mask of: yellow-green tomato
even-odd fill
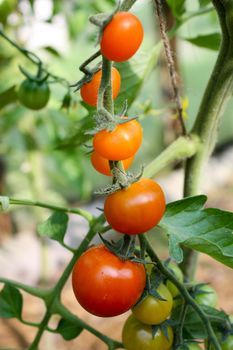
[[[183,283],[184,279],[184,278],[183,274],[181,270],[177,265],[177,264],[171,261],[170,261],[167,266],[173,273],[180,283]],[[166,285],[173,297],[177,296],[179,293],[179,291],[175,285],[169,280],[166,283]]]
[[[215,290],[210,286],[208,285],[204,285],[202,286],[198,289],[204,293],[197,294],[195,297],[195,300],[198,304],[212,307],[216,307],[217,303],[217,294]]]
[[[233,335],[230,335],[227,339],[222,342],[218,337],[218,339],[220,343],[221,347],[222,350],[233,350]],[[210,350],[215,350],[215,347],[212,345],[211,344]],[[206,350],[207,348],[207,343],[206,345]]]
[[[159,328],[153,338],[152,333],[152,328],[150,325],[146,325],[142,323],[133,316],[135,315],[131,315],[126,321],[124,325],[122,335],[122,339],[124,346],[125,350],[170,350],[172,346],[173,340],[173,332],[171,327],[168,327],[168,340],[166,337]]]
[[[164,284],[160,284],[156,290],[159,294],[165,300],[161,300],[154,297],[150,295],[146,297],[139,304],[132,308],[132,311],[135,317],[140,321],[146,324],[151,325],[159,324],[166,320],[169,315],[170,315],[172,307],[173,301],[172,295]]]

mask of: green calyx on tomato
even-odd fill
[[[39,110],[45,107],[47,104],[49,100],[50,95],[50,91],[48,83],[46,81],[40,82],[34,81],[29,79],[25,79],[21,84],[18,91],[18,98],[22,105],[30,109],[35,110]]]
[[[170,350],[172,346],[173,340],[173,330],[169,325],[167,328],[167,336],[163,333],[159,327],[155,333],[153,331],[153,327],[149,325],[144,324],[137,319],[134,315],[131,315],[126,321],[123,328],[122,335],[122,339],[125,349],[128,350]]]
[[[140,321],[145,324],[152,325],[157,325],[163,323],[167,319],[171,312],[173,303],[173,299],[171,294],[166,286],[162,283],[156,288],[155,292],[159,295],[160,299],[153,295],[148,295],[144,298],[136,305],[132,309],[134,316]]]
[[[73,290],[77,300],[84,309],[97,316],[106,317],[117,316],[129,310],[139,299],[145,287],[146,281],[146,274],[143,264],[138,263],[127,260],[122,260],[110,251],[103,245],[99,245],[89,249],[80,256],[75,265],[72,274],[72,282]]]
[[[216,292],[210,285],[206,284],[199,284],[194,287],[194,291],[193,296],[194,297],[196,302],[201,305],[204,305],[212,307],[216,307],[217,303],[217,294]]]

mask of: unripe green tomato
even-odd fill
[[[183,274],[181,270],[177,265],[177,264],[171,261],[170,261],[167,266],[173,272],[175,276],[181,284],[182,282],[183,284],[184,278]],[[169,280],[166,283],[166,285],[173,297],[175,297],[180,293],[176,286]]]
[[[10,13],[15,9],[17,2],[16,0],[0,0],[0,22],[5,22]]]
[[[187,344],[189,350],[201,350],[200,346],[196,343],[189,343],[191,344]],[[175,350],[184,350],[184,348],[182,347],[180,347]]]
[[[209,293],[204,293],[198,294],[195,296],[195,300],[198,304],[212,307],[216,307],[217,303],[217,294],[215,290],[212,287],[208,285],[204,285],[200,287],[199,290],[204,292],[208,292]]]
[[[47,104],[49,100],[50,94],[50,90],[48,85],[46,81],[41,83],[27,79],[25,79],[21,84],[18,91],[18,98],[21,103],[21,104],[30,109],[34,110],[38,110],[44,108]]]
[[[171,327],[168,327],[168,340],[159,328],[154,337],[152,335],[152,328],[150,325],[146,325],[137,320],[132,314],[126,321],[124,325],[122,335],[122,339],[124,346],[125,350],[170,350],[172,346],[173,340],[173,332]]]
[[[173,299],[171,294],[165,285],[161,283],[156,290],[159,294],[164,300],[159,300],[153,296],[149,295],[132,309],[134,316],[141,322],[145,324],[152,325],[159,324],[166,320],[170,314],[172,309]]]

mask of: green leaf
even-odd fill
[[[115,104],[115,108],[118,114],[121,109],[126,99],[128,103],[129,108],[137,97],[142,87],[144,82],[148,77],[151,73],[157,63],[159,55],[161,48],[161,43],[157,43],[152,49],[149,54],[144,54],[140,53],[134,58],[132,60],[116,64],[116,68],[120,71],[122,82],[120,92],[116,100]]]
[[[3,318],[16,318],[21,319],[23,300],[21,293],[14,287],[9,284],[5,284],[4,288],[1,290],[0,295],[0,317]]]
[[[218,51],[220,46],[221,40],[221,34],[219,33],[211,33],[213,34],[201,35],[196,37],[190,38],[185,38],[183,39],[199,47],[205,48]]]
[[[211,1],[209,0],[199,0],[199,5],[200,7],[204,7],[210,4]]]
[[[201,196],[190,197],[168,204],[166,210],[165,214],[160,224],[163,229],[167,232],[169,239],[173,241],[172,245],[174,246],[174,242],[178,245],[182,244],[184,246],[207,254],[213,258],[230,267],[233,268],[233,236],[232,232],[233,228],[233,213],[217,209],[210,208],[202,209],[207,199],[205,195],[199,195]],[[174,250],[171,250],[172,257],[176,259],[178,254],[173,254]],[[179,258],[177,262],[181,262]]]
[[[67,229],[68,221],[68,215],[65,213],[58,211],[52,214],[45,222],[39,224],[38,227],[38,233],[42,236],[46,236],[61,243],[63,242],[65,234]]]
[[[0,109],[1,109],[8,105],[17,101],[16,85],[15,87],[15,85],[0,93]]]
[[[185,0],[167,0],[167,2],[169,6],[170,7],[172,12],[175,17],[180,17],[185,11]]]
[[[66,319],[62,318],[59,323],[57,329],[56,328],[57,333],[61,334],[64,339],[66,340],[70,340],[75,338],[82,332],[83,328],[76,323]]]

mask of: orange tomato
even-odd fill
[[[141,23],[137,17],[131,13],[127,12],[117,12],[113,17],[111,21],[104,29],[100,44],[102,53],[107,59],[119,62],[127,60],[134,55],[140,46],[143,39],[144,31]]]
[[[96,106],[97,104],[98,93],[100,85],[102,74],[102,70],[100,70],[96,73],[95,73],[92,79],[89,83],[86,83],[81,87],[80,92],[83,101],[92,106]],[[114,67],[112,67],[112,95],[114,100],[118,95],[120,90],[121,82],[121,77],[119,71]]]
[[[116,125],[118,126],[112,131],[103,130],[95,134],[93,141],[93,146],[96,152],[106,159],[111,160],[123,160],[132,157],[137,151],[141,144],[142,140],[142,129],[139,123],[135,119],[130,121],[123,124]]]
[[[112,175],[109,164],[109,160],[106,159],[101,156],[96,152],[94,151],[91,155],[91,162],[94,168],[99,172],[104,175],[108,176],[112,176]],[[130,166],[133,161],[134,157],[130,157],[130,158],[123,160],[123,165],[125,170],[127,170]]]
[[[165,197],[162,189],[156,182],[150,179],[143,178],[137,182],[132,184],[128,188],[120,190],[107,196],[104,205],[104,212],[107,222],[111,225],[113,229],[121,233],[128,234],[130,235],[143,233],[153,228],[161,219],[165,211]]]

